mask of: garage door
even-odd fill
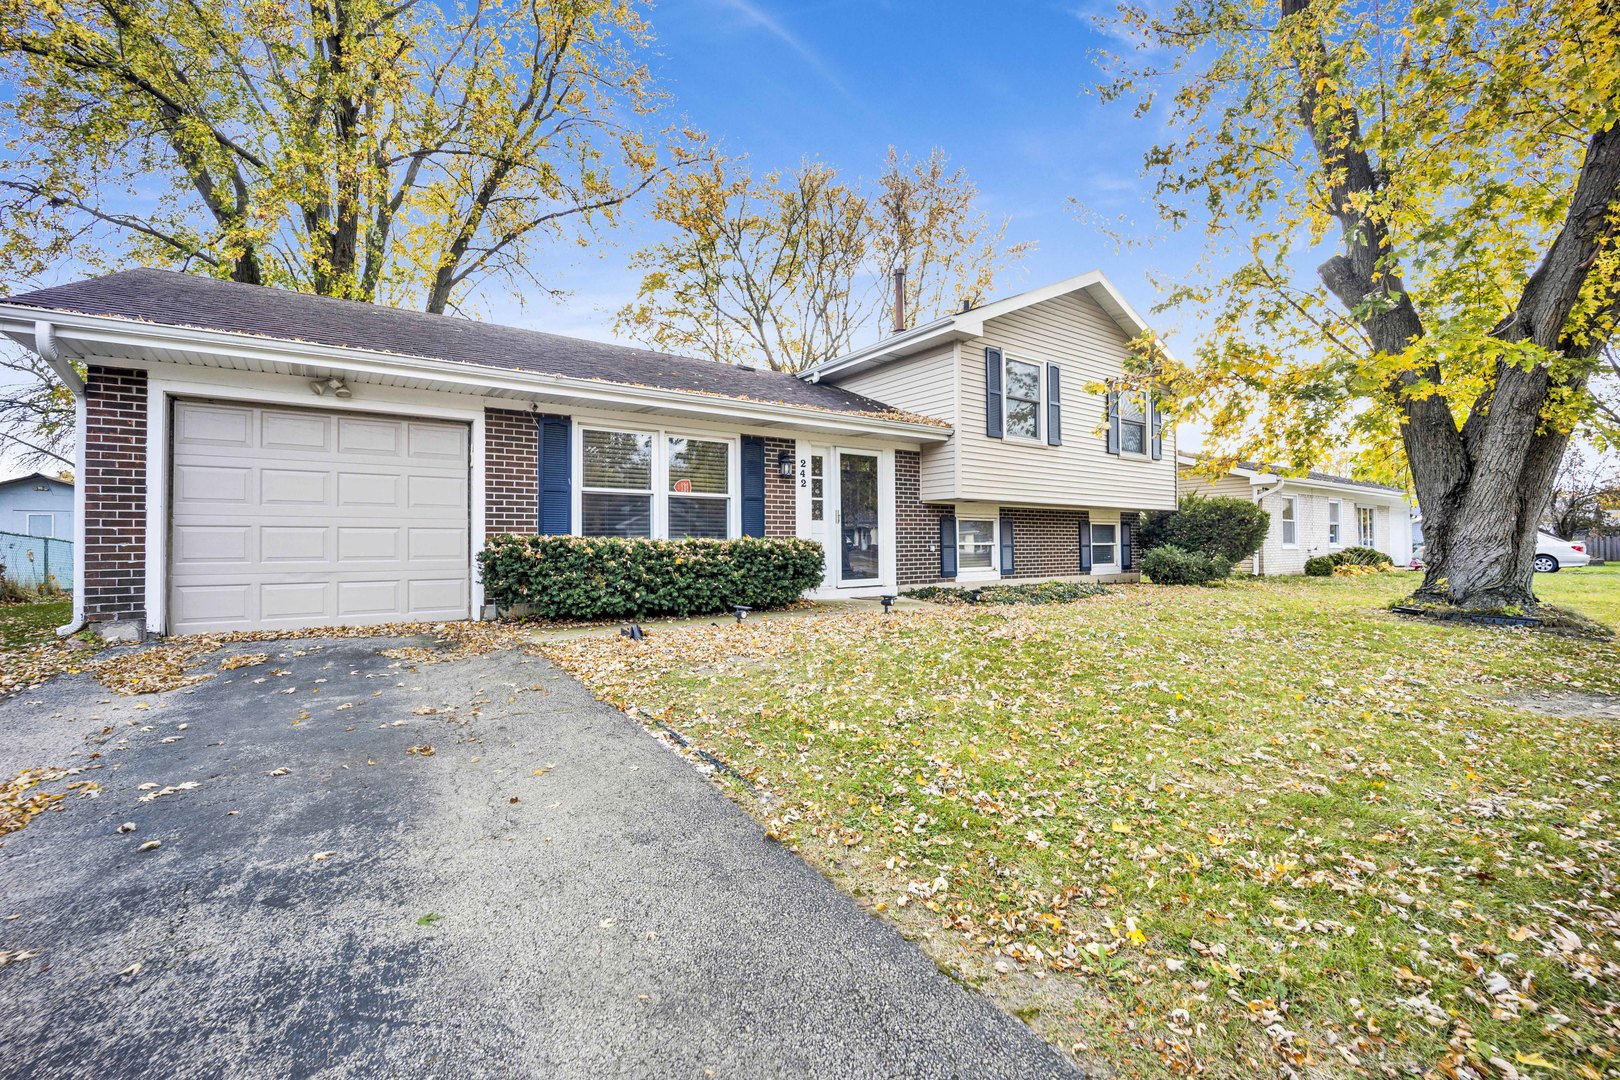
[[[469,428],[464,424],[374,415],[269,408],[207,402],[177,402],[174,410],[169,631],[173,633],[459,619],[469,615]]]

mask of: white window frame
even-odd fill
[[[54,514],[49,512],[26,512],[24,527],[27,535],[39,538],[55,538],[54,523]],[[43,518],[48,526],[48,531],[41,533],[34,532],[33,521],[38,518]]]
[[[1358,506],[1357,511],[1358,539],[1359,546],[1371,548],[1375,547],[1376,541],[1376,507],[1368,506]]]
[[[1333,499],[1328,501],[1328,546],[1337,548],[1343,546],[1342,532],[1343,526],[1342,500]]]
[[[1279,515],[1281,546],[1287,549],[1295,549],[1299,548],[1298,535],[1298,495],[1280,495],[1282,502],[1282,510]]]
[[[1121,573],[1122,562],[1120,557],[1122,536],[1121,523],[1118,517],[1102,518],[1092,515],[1088,522],[1088,531],[1090,535],[1092,555],[1091,573]],[[1096,557],[1098,543],[1095,530],[1100,526],[1108,526],[1114,529],[1114,538],[1110,545],[1114,548],[1112,560],[1104,562]]]
[[[650,539],[669,539],[669,440],[673,437],[728,444],[728,513],[727,540],[741,537],[741,436],[733,434],[673,427],[643,427],[616,423],[612,421],[576,418],[571,437],[571,518],[573,535],[583,536],[583,497],[587,490],[584,484],[584,441],[587,430],[650,436],[652,442],[651,489],[648,493],[652,496]],[[607,494],[642,494],[637,489],[589,488],[589,492]]]
[[[1120,434],[1119,441],[1119,456],[1146,460],[1151,458],[1152,440],[1152,403],[1149,390],[1136,390],[1122,389],[1117,391],[1118,397],[1116,407],[1119,413]],[[1139,422],[1143,432],[1142,450],[1138,451],[1125,449],[1124,429],[1127,424],[1135,425],[1139,421],[1125,419],[1123,405],[1127,397],[1134,397],[1140,400],[1142,411],[1142,418]]]
[[[670,516],[670,499],[677,498],[725,502],[726,509],[726,539],[733,539],[740,535],[732,523],[739,515],[733,512],[734,506],[740,499],[739,485],[734,480],[738,470],[733,467],[739,451],[731,439],[666,431],[662,436],[662,445],[666,458],[662,500],[665,506],[666,530]],[[693,492],[685,493],[673,491],[668,472],[668,464],[673,455],[670,444],[674,439],[721,444],[727,447],[726,472],[727,491],[723,494]]]
[[[1001,541],[999,512],[992,508],[976,507],[958,507],[955,517],[957,525],[957,538],[958,580],[994,580],[1000,578],[1000,549]],[[963,551],[961,525],[963,521],[990,522],[989,565],[982,567],[968,567],[962,561]]]
[[[1002,431],[1004,439],[1031,444],[1046,445],[1049,377],[1048,362],[1013,356],[1003,350],[1001,381]],[[1012,362],[1035,367],[1037,371],[1036,428],[1034,436],[1011,432],[1008,421],[1009,404],[1012,399],[1009,390],[1008,367]]]

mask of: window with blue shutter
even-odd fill
[[[1080,561],[1080,573],[1085,574],[1091,573],[1093,567],[1090,523],[1088,517],[1082,517],[1078,525]]]
[[[1055,364],[1049,364],[1047,368],[1048,386],[1047,411],[1047,443],[1052,446],[1060,446],[1062,442],[1061,434],[1062,428],[1061,391],[1060,368]]]
[[[1157,402],[1155,394],[1149,393],[1148,398],[1151,456],[1152,460],[1161,460],[1163,451],[1162,414]]]
[[[939,521],[940,577],[953,580],[958,574],[958,554],[956,520],[955,515],[943,515]]]
[[[572,533],[571,450],[571,424],[568,416],[537,415],[539,500],[537,528],[540,535],[566,535]]]
[[[743,436],[741,440],[741,467],[742,497],[741,501],[742,535],[752,537],[763,537],[765,533],[765,465],[764,438],[756,436]]]
[[[1000,573],[1004,576],[1010,576],[1014,573],[1015,567],[1014,524],[1011,518],[1004,515],[1000,518]]]
[[[1108,428],[1106,452],[1112,455],[1120,455],[1120,391],[1112,390],[1107,393],[1107,408]]]
[[[1003,422],[1002,351],[994,347],[986,347],[985,353],[986,395],[986,431],[989,438],[1002,439],[1004,432]]]

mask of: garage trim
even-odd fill
[[[148,429],[145,575],[147,632],[155,634],[169,633],[169,568],[170,493],[173,453],[170,409],[175,398],[197,398],[338,412],[459,421],[470,424],[469,467],[469,609],[466,617],[477,620],[484,606],[476,559],[482,544],[485,509],[485,440],[484,403],[481,397],[470,398],[465,406],[445,406],[443,394],[395,390],[367,384],[356,385],[356,396],[346,400],[313,396],[302,379],[289,388],[287,378],[239,371],[216,371],[230,382],[166,377],[161,368],[148,366]],[[215,369],[199,369],[199,375],[216,373]]]

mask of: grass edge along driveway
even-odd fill
[[[639,643],[595,637],[541,648],[611,703],[670,725],[750,778],[765,799],[732,789],[771,830],[873,910],[895,920],[943,966],[981,988],[1085,1064],[1126,1075],[1277,1075],[1606,1076],[1620,1071],[1620,918],[1617,913],[1616,720],[1532,711],[1558,692],[1565,713],[1620,695],[1620,649],[1613,643],[1403,620],[1383,610],[1412,580],[1394,573],[1370,578],[1241,583],[1210,590],[1127,587],[1068,606],[927,611],[682,630]],[[1620,574],[1538,578],[1546,598],[1610,619],[1620,608]]]

